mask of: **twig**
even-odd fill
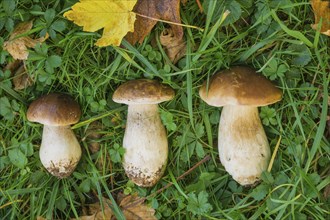
[[[170,24],[179,26],[183,26],[184,27],[197,29],[201,31],[204,31],[204,29],[196,26],[184,24],[179,23],[175,22],[173,22],[169,21],[156,18],[151,17],[141,14],[135,12],[133,12],[137,15],[141,17],[156,21],[160,21],[161,22]]]
[[[177,180],[181,180],[182,179],[189,174],[199,166],[203,163],[209,160],[210,160],[211,157],[208,154],[207,156],[202,159],[202,160],[197,163],[192,167],[184,173],[177,178]],[[155,192],[149,195],[148,197],[155,196],[153,195],[158,194],[160,193],[166,189],[173,185],[173,183],[171,182],[169,183]]]
[[[200,0],[196,0],[196,2],[198,6],[201,13],[205,12],[204,11],[201,3]]]

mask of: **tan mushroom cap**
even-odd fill
[[[29,121],[36,122],[47,125],[52,126],[64,126],[76,123],[80,120],[81,112],[79,105],[71,96],[64,94],[54,93],[50,93],[52,94],[45,95],[32,102],[29,107],[27,113],[27,118]]]
[[[281,90],[273,85],[270,81],[260,74],[256,73],[255,69],[249,67],[243,66],[236,66],[226,70],[220,71],[211,78],[208,85],[208,92],[207,89],[207,81],[203,84],[199,91],[200,97],[208,104],[212,106],[238,105],[255,106],[265,106],[276,102],[281,100],[282,94]]]
[[[158,81],[146,79],[136,79],[138,80],[133,80],[126,82],[118,87],[114,93],[112,98],[114,102],[128,104],[155,104],[166,101],[171,100],[174,96],[174,90],[170,87],[166,85],[159,83]]]

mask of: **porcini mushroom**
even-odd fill
[[[27,120],[40,123],[44,125],[40,150],[40,159],[44,167],[53,175],[59,178],[63,178],[69,176],[73,171],[80,160],[82,151],[75,135],[71,129],[70,125],[78,122],[81,115],[79,104],[70,96],[63,94],[53,93],[41,97],[38,99],[32,102],[27,111]]]
[[[199,92],[201,98],[208,104],[212,106],[223,107],[219,124],[218,143],[218,148],[221,162],[224,166],[226,170],[236,181],[242,185],[248,185],[253,184],[258,181],[263,171],[267,169],[270,157],[270,151],[269,144],[258,114],[258,106],[265,106],[281,100],[282,92],[263,76],[257,73],[253,68],[240,66],[236,66],[229,69],[221,71],[213,76],[208,83],[204,82]]]
[[[170,100],[174,97],[174,91],[170,87],[153,80],[143,79],[139,79],[126,82],[117,88],[113,95],[113,102],[128,104],[128,111],[126,127],[123,142],[123,146],[126,150],[123,159],[123,166],[128,177],[137,185],[145,187],[151,187],[159,180],[165,171],[168,154],[168,144],[166,131],[161,121],[158,109],[158,103]]]

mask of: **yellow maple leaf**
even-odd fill
[[[119,46],[123,37],[129,32],[134,32],[135,13],[131,11],[138,0],[79,0],[81,1],[72,6],[72,10],[69,11],[63,14],[67,19],[72,21],[79,26],[83,26],[83,31],[94,32],[100,29],[104,28],[102,37],[98,39],[95,45],[98,46],[105,46],[112,45]]]

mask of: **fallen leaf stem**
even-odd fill
[[[201,0],[196,0],[196,2],[201,13],[204,13],[204,10],[200,1]]]
[[[192,167],[184,173],[177,178],[177,180],[181,180],[182,179],[189,174],[199,166],[212,158],[210,157],[212,156],[208,155],[206,156],[201,160],[198,162]],[[156,193],[162,192],[158,190]],[[174,184],[172,183],[168,183],[172,185]]]
[[[175,22],[173,22],[169,21],[156,18],[150,17],[146,15],[140,14],[135,12],[133,12],[137,15],[141,17],[153,20],[162,22],[174,25],[181,26],[189,28],[192,28],[197,29],[201,31],[204,31],[204,29],[196,26],[184,24],[179,23]]]

